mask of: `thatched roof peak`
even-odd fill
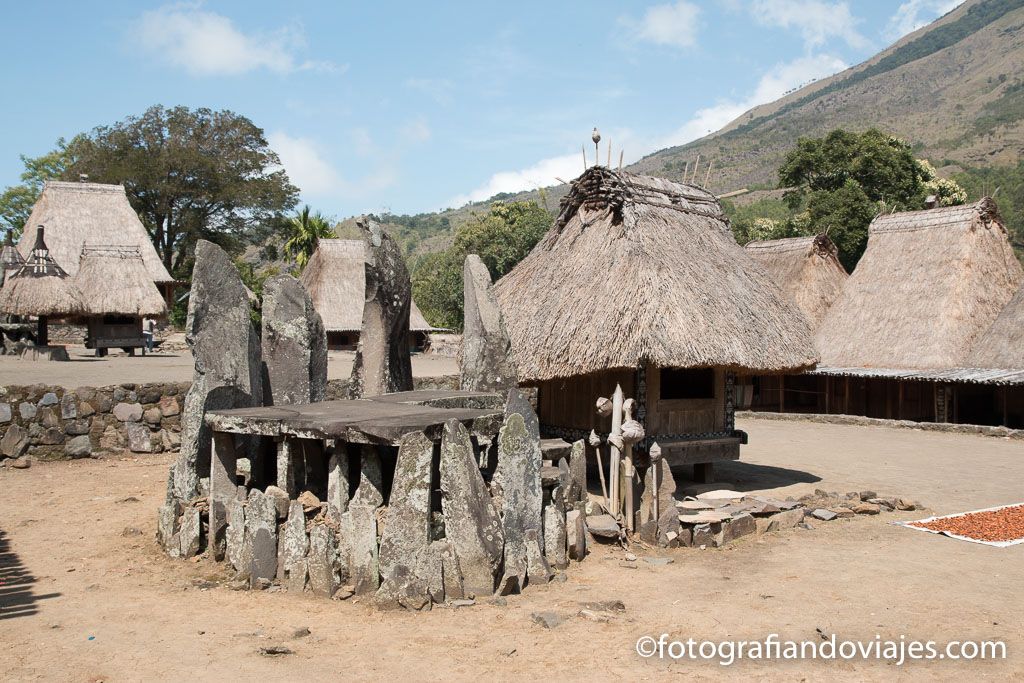
[[[80,313],[83,308],[83,297],[66,272],[53,258],[44,237],[44,227],[40,225],[36,231],[32,249],[24,264],[7,277],[0,292],[0,310],[8,314],[30,316],[66,316]]]
[[[75,284],[82,293],[84,300],[83,313],[90,315],[163,316],[167,314],[166,304],[155,284],[150,278],[138,247],[130,245],[83,247],[79,269],[74,278]]]
[[[174,282],[153,245],[148,233],[130,203],[122,185],[58,181],[47,181],[26,225],[46,225],[48,243],[56,259],[72,276],[77,273],[83,247],[102,245],[129,245],[138,247],[150,279],[158,284]],[[32,237],[26,229],[18,245],[21,255],[27,256],[32,247]]]
[[[816,361],[807,320],[736,243],[715,196],[699,188],[595,166],[575,180],[556,221],[532,252],[495,285],[522,382],[535,382],[620,368],[636,368],[648,362],[661,367],[715,367],[771,373],[811,368]]]
[[[363,307],[365,300],[365,264],[368,246],[361,240],[331,239],[320,239],[316,250],[300,276],[300,281],[309,293],[315,308],[321,316],[326,332],[357,332],[361,330]],[[412,300],[410,315],[410,332],[426,332],[439,331],[426,321],[416,304]]]
[[[768,275],[799,307],[814,329],[821,322],[828,310],[840,295],[848,276],[838,259],[838,252],[833,242],[824,234],[813,236],[797,237],[749,243],[744,247],[753,260],[764,269]]]
[[[962,366],[973,340],[992,323],[1024,280],[1024,272],[1014,255],[994,201],[987,198],[973,204],[878,216],[870,227],[867,248],[840,297],[827,314],[818,331],[816,341],[824,366],[843,367],[931,369]]]

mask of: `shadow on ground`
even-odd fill
[[[727,487],[739,491],[746,491],[779,488],[802,483],[816,483],[822,480],[821,477],[805,471],[780,467],[747,463],[740,461],[731,461],[715,463],[715,480],[723,483],[723,488]]]
[[[19,557],[12,551],[8,537],[4,531],[0,529],[0,620],[35,615],[38,611],[38,601],[58,597],[60,593],[37,595],[33,593],[32,587],[36,582],[36,578],[23,566]]]

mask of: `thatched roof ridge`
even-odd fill
[[[973,204],[880,216],[870,226],[867,250],[815,335],[823,366],[928,369],[961,367],[973,340],[993,322],[1024,279],[1024,272],[1014,255],[993,200],[987,198]]]
[[[815,329],[840,294],[848,276],[838,258],[836,247],[825,234],[820,235],[751,242],[744,247],[755,262],[759,264],[773,281],[796,303]]]
[[[532,252],[494,287],[502,309],[522,382],[535,382],[620,368],[635,368],[647,362],[663,367],[715,367],[771,373],[797,371],[813,366],[816,360],[807,320],[736,244],[715,196],[699,188],[595,166],[576,179],[564,201],[558,219]]]
[[[77,273],[83,247],[98,245],[129,245],[138,247],[151,279],[158,284],[174,282],[160,258],[145,228],[129,202],[122,185],[77,182],[47,181],[34,207],[26,226],[46,225],[48,243],[55,259],[73,276]],[[18,246],[20,252],[27,257],[32,245],[30,230],[25,230]]]
[[[300,281],[309,293],[315,308],[320,315],[327,332],[359,332],[362,326],[362,313],[365,300],[365,271],[366,245],[362,240],[320,239],[316,250],[301,274]],[[413,300],[410,315],[410,332],[425,332],[440,331],[427,322]]]
[[[83,308],[83,297],[66,272],[53,258],[44,239],[44,228],[40,225],[36,231],[33,245],[28,258],[22,266],[8,275],[0,292],[0,311],[8,314],[28,316],[53,316],[60,317],[78,314]]]
[[[987,330],[980,335],[964,363],[965,366],[975,368],[994,368],[1024,370],[1024,286],[1022,286]]]
[[[84,298],[84,315],[95,315],[163,316],[167,314],[166,303],[150,277],[138,248],[134,246],[106,246],[102,247],[85,247],[82,252],[79,269],[73,279]]]

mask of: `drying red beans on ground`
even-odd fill
[[[1010,541],[1024,538],[1024,505],[1016,505],[996,510],[968,513],[959,516],[945,518],[924,522],[910,522],[910,526],[941,532],[945,532],[984,541]]]

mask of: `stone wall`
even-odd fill
[[[52,460],[95,456],[105,452],[159,453],[178,450],[180,443],[180,415],[189,383],[135,384],[128,383],[114,386],[68,389],[58,386],[34,385],[12,385],[0,388],[0,463],[28,456],[40,460]],[[419,378],[414,382],[417,389],[457,388],[458,376]],[[347,397],[348,380],[333,380],[328,383],[326,399],[331,400]]]
[[[34,385],[0,387],[0,459],[29,456],[42,460],[87,457],[106,452],[157,453],[177,449],[180,443],[180,412],[188,383],[126,384],[98,388],[82,387],[72,390],[57,386]]]

